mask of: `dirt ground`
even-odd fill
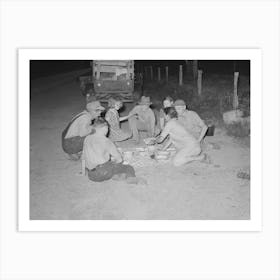
[[[110,220],[127,219],[164,219],[168,220],[177,219],[217,219],[250,219],[250,180],[237,177],[239,171],[250,172],[250,148],[248,143],[228,136],[222,127],[216,127],[215,136],[205,138],[205,151],[211,161],[195,162],[179,168],[168,164],[143,167],[136,169],[137,175],[143,177],[147,180],[147,185],[130,185],[124,182],[112,181],[97,183],[89,181],[87,177],[79,176],[80,162],[69,161],[61,147],[61,133],[71,118],[77,113],[83,110],[85,102],[80,93],[79,86],[75,79],[70,80],[65,79],[64,83],[58,83],[54,80],[42,79],[33,83],[31,91],[30,154],[30,219],[106,219]],[[155,97],[157,92],[150,92]]]

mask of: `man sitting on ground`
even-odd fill
[[[148,133],[148,137],[152,137],[156,136],[159,132],[157,128],[156,127],[156,122],[154,113],[150,107],[151,103],[150,101],[150,97],[142,96],[142,97],[139,103],[130,111],[129,115],[131,115],[128,120],[130,129],[131,129],[132,133],[132,139],[137,143],[139,143],[140,139],[139,135],[139,131],[145,131]]]
[[[123,164],[122,161],[123,161],[122,156],[118,150],[113,142],[106,136],[109,130],[109,126],[106,120],[102,118],[95,119],[94,125],[95,133],[87,136],[85,140],[82,155],[82,174],[85,175],[87,170],[89,179],[96,182],[100,182],[108,180],[114,177],[116,179],[125,179],[129,183],[138,183],[138,178],[136,178],[134,169],[132,166]]]
[[[68,154],[70,158],[76,160],[80,158],[81,152],[83,148],[83,144],[86,136],[88,136],[92,131],[92,121],[99,116],[104,109],[101,105],[99,101],[94,101],[87,104],[85,110],[74,117],[67,126],[62,133],[62,147],[64,151]]]
[[[199,142],[201,142],[204,137],[206,133],[208,128],[203,121],[196,112],[188,110],[186,107],[186,104],[184,100],[177,99],[174,103],[175,110],[177,111],[178,116],[178,120],[195,138]]]

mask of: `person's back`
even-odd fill
[[[117,157],[120,163],[121,159],[121,156],[114,145],[112,141],[105,136],[103,135],[96,134],[92,134],[92,135],[87,136],[84,142],[83,157],[83,158],[86,162],[86,167],[91,170],[92,169],[99,165],[104,163],[110,160],[110,155],[112,154],[116,157]]]
[[[90,130],[90,127],[92,118],[90,114],[86,111],[83,111],[74,117],[71,121],[72,122],[65,136],[65,139],[78,136],[81,137],[87,136]]]
[[[188,110],[185,110],[185,111],[182,115],[178,116],[178,120],[194,137],[198,139],[200,135],[202,129],[205,125],[203,121],[201,119],[196,112]]]
[[[193,145],[197,144],[197,141],[185,128],[177,119],[172,119],[167,122],[167,123],[163,131],[163,137],[165,134],[169,134],[171,142],[173,143],[176,148],[180,149],[185,147],[188,145]]]

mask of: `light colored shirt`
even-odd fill
[[[187,110],[180,116],[178,116],[178,121],[197,139],[198,139],[204,126],[206,126],[202,119],[199,116],[196,112],[188,110]]]
[[[92,121],[92,117],[89,112],[85,111],[84,111],[79,114],[75,116],[72,120],[76,118],[77,116],[77,119],[71,124],[65,137],[66,139],[69,138],[77,136],[83,137],[88,135],[91,133],[92,129],[91,123]]]
[[[85,166],[90,170],[91,170],[98,166],[107,162],[113,157],[114,161],[118,162],[122,162],[122,157],[120,153],[117,149],[113,142],[105,136],[96,134],[91,134],[86,137],[84,142],[82,155],[82,159],[85,160]]]
[[[172,119],[168,121],[160,135],[161,137],[165,138],[169,135],[171,143],[176,147],[174,148],[181,149],[187,147],[187,146],[196,145],[198,144],[197,140],[191,135],[177,119]]]
[[[137,114],[140,120],[146,123],[150,126],[150,128],[154,130],[155,124],[155,115],[152,109],[148,107],[149,108],[144,108],[140,105],[136,105],[130,112],[129,114]]]

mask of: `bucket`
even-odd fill
[[[206,134],[206,136],[214,136],[215,126],[216,125],[212,125],[208,127]]]

